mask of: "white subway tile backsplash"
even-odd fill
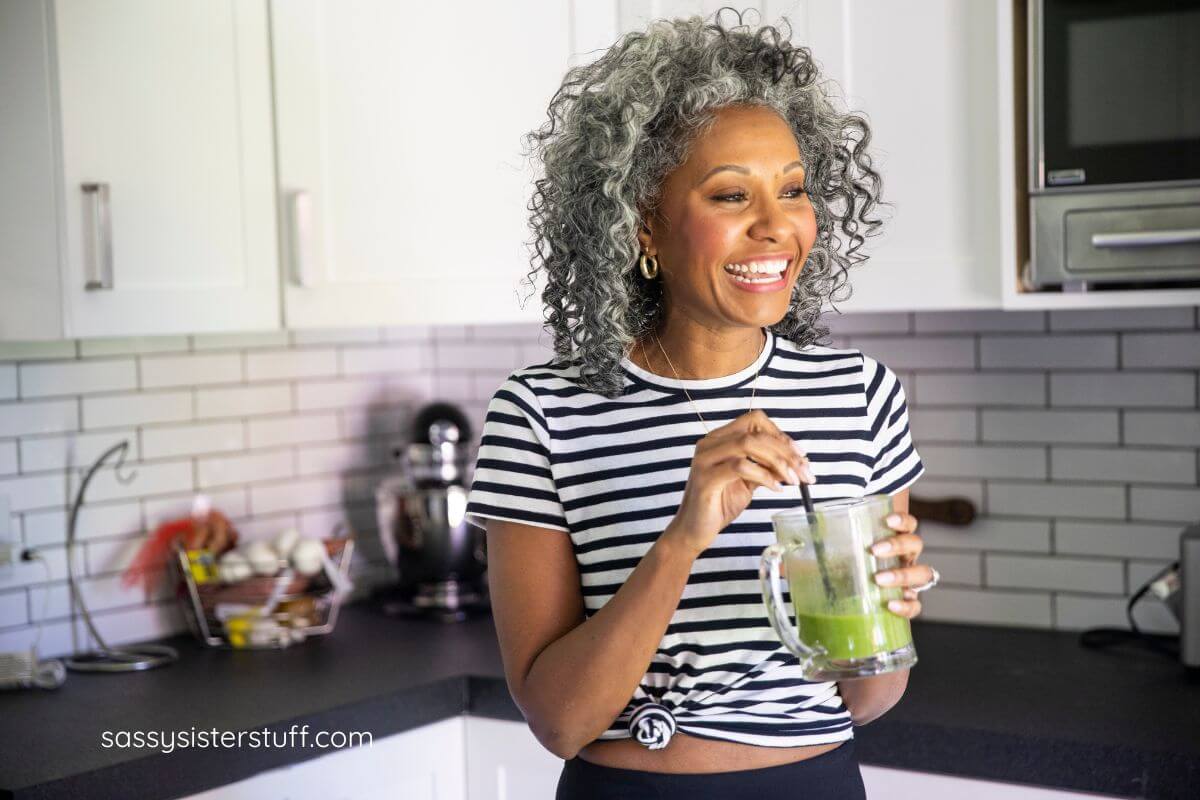
[[[922,595],[923,619],[992,625],[1046,628],[1052,627],[1051,593],[1045,592],[992,591],[941,586]]]
[[[1065,330],[1142,330],[1172,328],[1193,328],[1193,307],[1123,308],[1057,310],[1049,312],[1050,329],[1054,331]]]
[[[0,345],[0,491],[15,494],[13,521],[25,544],[42,549],[52,566],[50,585],[62,603],[69,447],[75,446],[77,463],[123,435],[133,437],[135,481],[124,487],[102,470],[81,514],[76,566],[98,595],[96,616],[119,638],[144,639],[184,630],[175,604],[128,600],[114,583],[150,531],[166,520],[186,516],[199,490],[234,521],[245,541],[293,526],[321,536],[347,518],[361,537],[354,574],[384,581],[395,580],[375,534],[374,488],[396,469],[391,452],[408,437],[414,411],[435,398],[459,404],[479,433],[488,401],[512,369],[553,359],[552,334],[534,322],[499,325],[415,326]],[[921,520],[927,560],[943,573],[943,586],[922,596],[927,619],[1070,629],[1098,620],[1116,622],[1134,582],[1177,555],[1179,530],[1200,516],[1197,308],[1109,309],[1089,313],[976,311],[825,315],[839,346],[858,348],[898,371],[908,394],[912,432],[929,472],[912,489],[920,500],[962,496],[977,505],[978,518],[962,528]],[[0,625],[0,650],[29,645],[32,631],[20,616],[39,599],[46,578],[39,564],[21,564],[0,586],[0,613],[17,608],[14,626]],[[73,650],[72,621],[47,622],[40,652]],[[1140,624],[1155,611],[1147,602],[1138,608]],[[78,645],[87,646],[87,634],[75,621]]]
[[[332,376],[338,374],[337,355],[336,349],[321,349],[277,350],[250,351],[246,355],[246,366],[247,378],[252,381],[291,379]]]
[[[1115,368],[1117,364],[1117,338],[1115,334],[1100,335],[1014,336],[981,336],[980,341],[980,356],[982,368]]]
[[[123,572],[132,564],[134,559],[146,541],[145,537],[140,535],[121,538],[101,539],[87,542],[84,547],[86,568],[89,575],[102,575]]]
[[[149,459],[168,458],[244,449],[246,444],[245,425],[240,421],[223,421],[146,427],[141,430],[143,457]]]
[[[0,629],[8,628],[12,626],[25,625],[30,621],[27,600],[28,596],[26,590],[17,590],[0,593]]]
[[[998,516],[979,516],[966,526],[953,526],[926,520],[919,523],[919,532],[929,547],[997,551],[1051,553],[1050,521],[1046,520],[1009,519]]]
[[[1045,377],[1040,373],[1013,372],[1009,373],[966,373],[962,374],[940,373],[918,373],[915,382],[917,401],[913,404],[921,407],[942,405],[993,406],[1044,406],[1046,401]]]
[[[32,398],[86,394],[133,389],[137,387],[137,373],[135,360],[130,358],[87,361],[71,361],[22,364],[19,368],[20,391],[22,398]]]
[[[0,364],[0,400],[6,400],[15,399],[18,395],[17,367],[13,364]]]
[[[192,416],[192,394],[186,391],[167,391],[124,394],[83,398],[83,427],[89,430],[103,428],[189,420]]]
[[[290,477],[294,475],[294,458],[291,450],[274,450],[269,451],[223,456],[214,456],[197,459],[197,487],[204,489],[213,487],[239,485]]]
[[[196,335],[192,337],[193,349],[197,351],[212,350],[247,350],[259,348],[286,347],[290,341],[287,331],[263,331],[232,334],[208,334]]]
[[[986,554],[985,563],[987,585],[992,588],[1017,588],[1074,591],[1102,594],[1124,594],[1124,571],[1122,562],[1117,560],[1084,559],[1061,556],[1031,556],[1004,554]]]
[[[74,399],[17,403],[0,403],[0,437],[10,437],[34,434],[55,433],[75,430],[79,429],[79,401]]]
[[[193,487],[193,468],[190,460],[179,460],[148,463],[129,464],[120,471],[111,466],[106,466],[95,473],[87,491],[87,500],[97,501],[144,497],[188,490]]]
[[[1058,480],[1106,481],[1136,483],[1178,483],[1196,485],[1197,476],[1195,451],[1185,450],[1156,450],[1141,448],[1071,447],[1053,446],[1051,450],[1051,478]]]
[[[909,407],[909,420],[911,433],[915,441],[922,442],[948,441],[953,442],[974,442],[978,435],[977,412],[972,409],[965,410],[951,409],[919,409]]]
[[[40,560],[20,561],[13,564],[10,569],[0,575],[0,591],[23,587],[41,585],[47,583],[47,570],[52,580],[65,578],[66,570],[65,547],[44,547],[37,550]],[[7,650],[3,645],[4,640],[0,639],[0,652]],[[36,596],[36,601],[41,603],[40,590]]]
[[[939,550],[930,548],[923,553],[921,561],[936,567],[940,575],[940,586],[947,584],[980,586],[982,582],[982,555],[978,553],[964,553]]]
[[[243,378],[242,357],[237,353],[211,353],[179,356],[147,357],[141,359],[141,379],[143,388],[160,388],[241,382]]]
[[[1124,416],[1124,435],[1126,444],[1145,445],[1160,445],[1200,448],[1200,412],[1190,411],[1125,411]]]
[[[18,470],[18,450],[16,441],[0,441],[0,475],[4,475],[15,474]]]
[[[1126,369],[1149,367],[1171,367],[1200,368],[1200,332],[1179,333],[1140,334],[1125,334],[1122,338],[1122,366]]]
[[[343,374],[349,376],[378,373],[410,373],[428,369],[430,361],[430,349],[427,344],[415,343],[407,343],[388,346],[364,347],[345,347],[342,351]]]
[[[1121,519],[1125,517],[1125,488],[1118,486],[1093,486],[1077,484],[1034,483],[1009,481],[991,481],[988,486],[988,513],[1024,516],[1067,517],[1110,519]]]
[[[951,336],[884,337],[858,335],[850,337],[850,345],[895,370],[908,369],[972,369],[976,366],[974,341],[971,337]]]
[[[918,448],[930,477],[952,478],[965,475],[987,478],[1022,478],[1031,479],[1047,477],[1046,448],[1039,446],[955,445],[926,443]]]
[[[329,441],[338,439],[340,435],[338,415],[334,412],[320,413],[278,418],[272,417],[250,420],[249,425],[249,440],[251,448],[263,448],[287,444]]]
[[[196,409],[198,418],[240,417],[287,412],[292,410],[292,389],[287,383],[267,383],[241,387],[196,389]]]
[[[88,339],[80,341],[80,356],[84,358],[173,352],[180,353],[188,351],[190,345],[188,336],[163,336],[161,337],[131,337]]]
[[[915,317],[915,329],[917,333],[942,333],[959,332],[963,333],[992,332],[1044,331],[1046,327],[1046,319],[1045,312],[1036,311],[1022,312],[987,310],[972,310],[955,312],[916,312]]]
[[[985,441],[1008,442],[1079,443],[1116,444],[1119,440],[1120,423],[1118,411],[1056,410],[1016,410],[986,409],[981,412],[982,426],[982,437]]]
[[[1148,582],[1157,578],[1172,564],[1172,560],[1140,560],[1128,562],[1128,580],[1131,591],[1139,589]],[[1174,559],[1178,558],[1179,553],[1174,553]]]
[[[87,467],[108,449],[122,442],[128,442],[127,459],[132,460],[138,458],[138,442],[136,429],[120,429],[94,433],[81,433],[44,437],[28,437],[21,440],[20,448],[22,472],[26,473],[75,467]]]
[[[903,312],[860,313],[845,314],[828,311],[821,315],[819,322],[827,326],[834,335],[882,333],[894,333],[905,334],[911,332],[912,328],[911,314]]]
[[[1133,558],[1177,558],[1179,554],[1181,526],[1174,524],[1159,524],[1124,522],[1083,522],[1060,520],[1055,523],[1054,533],[1056,553]]]
[[[76,541],[80,542],[102,537],[120,536],[139,532],[144,529],[141,505],[137,500],[120,502],[92,502],[90,490],[87,503],[81,507],[76,526]],[[27,513],[24,518],[25,541],[27,546],[64,545],[67,537],[68,515],[65,507],[51,510]]]
[[[250,488],[250,510],[255,516],[303,509],[337,507],[341,504],[343,497],[342,480],[337,477],[291,481],[285,484],[263,485],[255,485]]]
[[[34,509],[51,508],[66,505],[66,476],[61,473],[49,473],[30,476],[13,476],[0,478],[0,495],[8,495],[11,512],[20,512]]]
[[[378,328],[345,328],[338,329],[295,330],[290,332],[291,343],[295,346],[302,346],[336,344],[371,343],[382,341],[382,330]]]
[[[63,359],[73,359],[77,357],[76,342],[68,340],[60,341],[0,342],[0,361],[21,361]]]
[[[155,590],[148,592],[142,584],[124,586],[120,573],[94,577],[77,575],[76,583],[90,614],[118,608],[127,608],[133,606],[144,606],[147,602],[162,601],[168,596],[165,584],[160,584]],[[63,582],[50,584],[48,602],[40,596],[45,587],[35,589],[31,593],[38,597],[32,605],[32,617],[34,621],[44,619],[48,621],[63,619],[71,613],[71,601],[68,583]],[[44,601],[46,605],[45,617],[42,613]]]
[[[466,370],[495,368],[498,364],[518,366],[520,355],[519,344],[512,342],[477,343],[470,342],[438,341],[434,350],[437,370]]]
[[[1064,373],[1051,375],[1051,404],[1055,406],[1130,407],[1194,407],[1196,400],[1196,375],[1171,372],[1095,372],[1091,373]]]
[[[1133,486],[1130,490],[1131,517],[1138,520],[1159,521],[1169,521],[1185,523],[1194,523],[1200,520],[1200,488],[1194,486],[1186,488],[1162,488]]]

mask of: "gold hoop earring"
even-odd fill
[[[644,253],[639,256],[639,267],[643,277],[647,280],[653,280],[659,275],[659,265],[655,256],[649,256]],[[647,264],[648,260],[653,267],[648,268]]]

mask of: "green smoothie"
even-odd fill
[[[830,659],[840,660],[864,658],[879,653],[894,651],[912,643],[910,620],[887,611],[866,614],[842,614],[798,613],[797,618],[800,638],[811,646],[818,645],[826,650]]]

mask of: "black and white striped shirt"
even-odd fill
[[[818,482],[810,487],[813,500],[893,494],[911,485],[925,471],[910,435],[904,391],[894,371],[856,350],[811,345],[805,349],[767,329],[767,344],[754,362],[732,376],[682,381],[655,375],[624,358],[625,393],[611,400],[579,386],[577,361],[556,361],[517,370],[498,388],[488,408],[466,510],[468,520],[483,527],[488,517],[521,522],[569,534],[578,565],[587,615],[593,614],[613,596],[678,510],[695,446],[706,430],[680,387],[685,386],[711,429],[746,413],[758,372],[754,404],[804,448]],[[628,706],[599,739],[629,738],[629,718],[640,705],[653,701],[669,708],[681,732],[700,737],[775,747],[823,744],[853,737],[851,721],[834,682],[808,682],[801,677],[797,658],[782,646],[766,618],[757,571],[761,552],[775,541],[769,516],[800,504],[799,488],[787,485],[782,493],[758,487],[748,508],[695,560],[686,588],[650,666]]]

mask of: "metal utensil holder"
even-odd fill
[[[222,623],[207,611],[201,598],[199,586],[194,577],[188,555],[180,542],[176,541],[172,547],[180,577],[179,599],[190,628],[195,636],[208,647],[234,649],[233,645],[222,635],[213,630]],[[292,629],[302,634],[304,639],[330,633],[336,624],[338,613],[342,600],[333,586],[319,595],[306,591],[281,593],[277,599],[279,603],[307,596],[314,598],[317,622]],[[344,539],[335,567],[341,576],[348,579],[353,552],[355,537],[345,525],[339,525],[330,540]],[[296,579],[293,569],[287,568],[273,578],[273,587],[277,589]],[[288,645],[280,643],[265,645],[249,645],[238,649],[280,649]],[[342,536],[337,536],[343,531],[347,532]]]

